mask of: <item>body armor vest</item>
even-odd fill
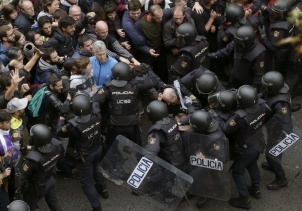
[[[55,139],[52,139],[51,142],[55,147],[55,148],[52,152],[48,153],[42,153],[38,151],[34,150],[30,151],[26,156],[26,160],[27,159],[39,164],[39,171],[32,175],[31,180],[32,181],[36,184],[40,184],[44,183],[52,176],[53,172],[53,170],[61,154],[61,145],[59,141]]]
[[[167,124],[156,124],[152,126],[149,130],[148,134],[152,133],[154,131],[159,130],[163,131],[166,136],[166,140],[163,144],[161,141],[160,145],[161,151],[160,149],[159,157],[170,163],[175,166],[182,164],[183,164],[184,160],[183,150],[182,143],[180,135],[178,128],[177,123],[174,119],[170,117],[170,122]]]
[[[128,126],[137,125],[138,123],[137,115],[138,111],[138,104],[137,100],[138,94],[138,89],[135,83],[129,83],[129,82],[123,87],[117,87],[111,84],[111,83],[105,85],[109,87],[109,98],[110,124],[111,124],[115,126]]]
[[[264,46],[259,43],[253,48],[253,49],[248,52],[243,52],[242,58],[238,58],[241,52],[236,52],[235,50],[234,57],[233,73],[234,78],[240,81],[244,81],[251,80],[251,78],[253,73],[251,68],[252,66],[253,61],[262,53],[266,50]]]
[[[264,100],[260,99],[258,99],[258,107],[259,105],[258,111],[252,114],[250,114],[244,109],[240,109],[234,112],[235,113],[242,119],[244,120],[246,127],[242,128],[237,135],[236,135],[239,140],[239,144],[241,142],[245,143],[245,141],[249,138],[259,129],[266,123],[267,116],[269,113],[269,109],[266,104]]]
[[[70,144],[75,148],[79,150],[85,155],[90,154],[88,153],[92,152],[98,148],[100,144],[100,138],[99,140],[100,134],[100,128],[101,130],[100,120],[96,115],[92,115],[90,120],[86,123],[80,123],[76,122],[74,118],[73,118],[67,121],[73,125],[73,127],[77,128],[77,129],[81,135],[81,136],[69,143]]]

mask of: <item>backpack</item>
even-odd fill
[[[40,115],[38,114],[43,100],[46,93],[47,93],[51,92],[46,90],[47,86],[44,86],[38,90],[34,95],[29,104],[27,110],[28,108],[29,114],[33,117],[37,117]]]

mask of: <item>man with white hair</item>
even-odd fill
[[[105,43],[99,40],[94,42],[92,48],[93,48],[94,56],[90,57],[90,62],[92,66],[93,72],[93,77],[94,77],[96,81],[97,87],[99,89],[102,87],[105,82],[110,81],[113,79],[111,70],[112,68],[117,62],[115,59],[108,55],[107,54],[107,49]]]
[[[27,0],[23,1],[20,1],[19,6],[21,10],[20,10],[16,19],[14,22],[14,26],[22,33],[25,35],[31,30],[32,26],[34,23],[34,16],[35,14],[33,5],[31,1]]]

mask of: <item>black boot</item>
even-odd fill
[[[262,168],[269,171],[273,171],[271,167],[268,163],[269,162],[263,162],[261,165]]]
[[[252,184],[251,188],[250,186],[249,189],[249,194],[254,197],[254,198],[259,199],[261,198],[260,185],[258,184]]]
[[[267,185],[267,189],[270,190],[277,190],[283,187],[286,187],[288,185],[288,181],[287,178],[283,178],[279,179],[276,179],[272,182]]]
[[[102,208],[100,207],[94,207],[92,211],[102,211]]]
[[[248,196],[244,197],[242,196],[238,198],[234,198],[230,200],[230,204],[235,207],[237,208],[250,209],[251,207],[250,202],[250,198]]]
[[[208,199],[209,198],[203,197],[199,197],[199,198],[196,204],[197,208],[199,208],[203,207],[206,203]]]
[[[109,194],[107,189],[106,182],[105,182],[101,184],[96,184],[96,189],[98,193],[102,196],[102,198],[106,199],[109,198]]]

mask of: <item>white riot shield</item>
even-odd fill
[[[185,173],[136,144],[123,136],[117,136],[116,139],[111,146],[100,164],[99,169],[105,177],[119,185],[122,185],[130,189],[136,193],[144,197],[165,210],[175,210],[178,205],[193,182],[193,178]]]
[[[188,165],[188,170],[194,181],[192,185],[189,189],[189,192],[194,195],[226,201],[230,199],[231,193],[230,179],[231,179],[230,173],[229,152],[229,143],[228,139],[221,138],[193,133],[188,132],[184,132],[182,136],[184,139],[188,140],[188,145],[186,148],[186,153]]]

